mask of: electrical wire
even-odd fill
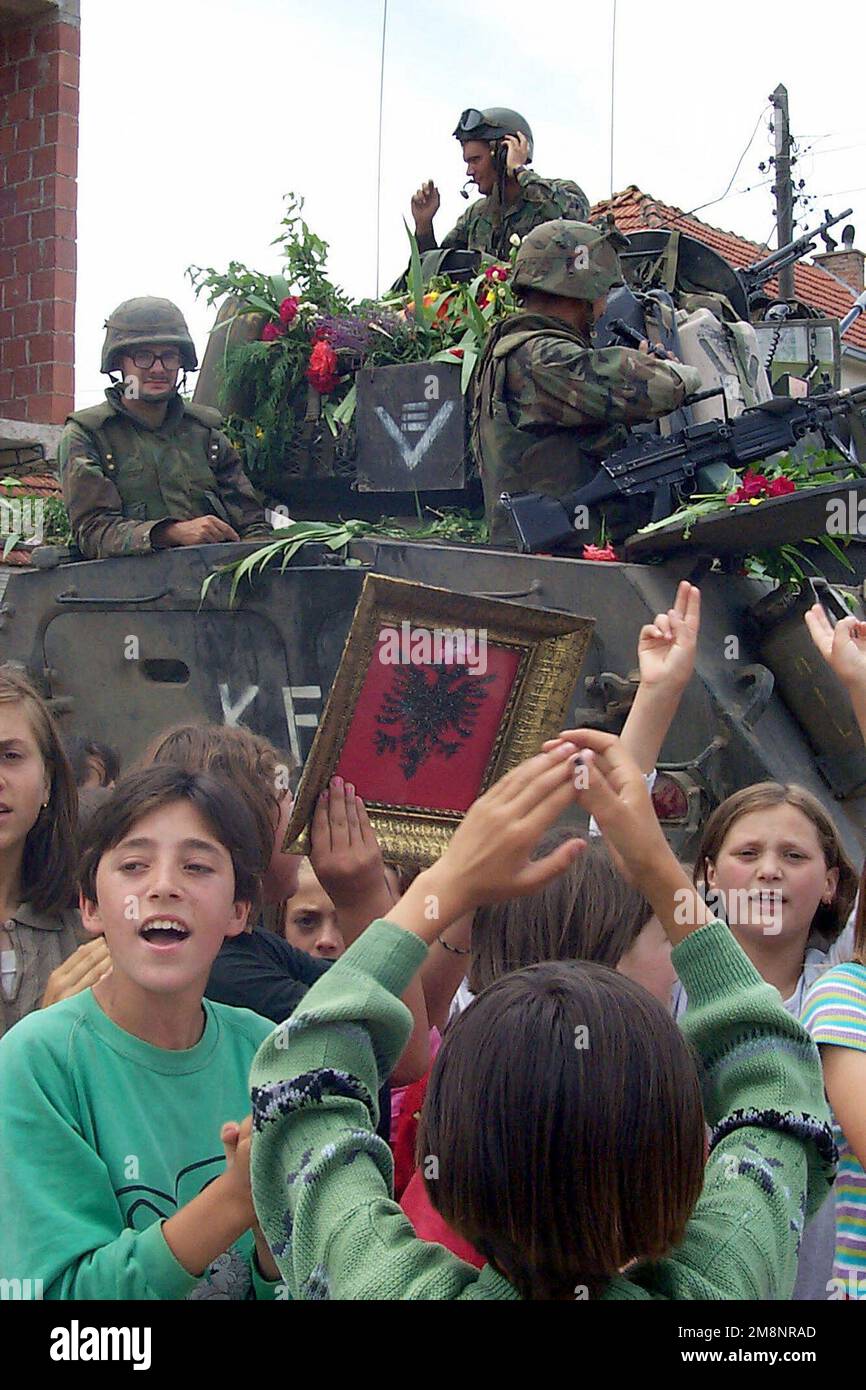
[[[866,185],[857,187],[820,193],[814,196],[822,199],[860,192],[866,191]]]
[[[732,186],[738,172],[753,142],[761,121],[766,113],[770,108],[770,102],[760,112],[747,144],[744,148],[723,194],[719,197],[692,208],[686,215],[690,215],[720,202],[726,198]]]
[[[610,110],[610,197],[612,201],[614,194],[614,177],[613,173],[614,159],[614,110],[615,76],[616,36],[617,0],[613,0],[612,13],[611,58],[611,87]]]
[[[376,252],[375,263],[376,297],[379,298],[380,286],[380,251],[381,229],[381,193],[382,171],[383,113],[384,74],[388,0],[383,0],[383,14],[380,67],[378,135],[376,209]]]

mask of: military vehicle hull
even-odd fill
[[[513,554],[486,547],[371,539],[353,544],[348,565],[316,546],[305,546],[283,574],[267,569],[251,588],[244,582],[233,610],[226,579],[212,586],[202,604],[200,585],[213,568],[255,548],[218,545],[165,551],[153,556],[54,564],[46,551],[39,559],[49,566],[9,572],[0,608],[0,658],[20,663],[43,690],[64,731],[93,736],[118,747],[125,766],[140,753],[152,736],[174,723],[193,719],[245,724],[303,761],[309,750],[341,655],[365,572],[370,571],[427,584],[590,617],[595,625],[588,656],[576,679],[569,720],[619,731],[636,686],[636,644],[640,625],[670,605],[679,579],[693,575],[694,559],[685,555],[654,566]],[[676,850],[686,858],[693,852],[698,828],[713,805],[739,787],[765,778],[802,783],[820,797],[836,820],[852,855],[862,856],[866,807],[866,778],[860,775],[861,745],[841,688],[828,687],[818,656],[798,653],[796,679],[800,703],[794,717],[761,653],[769,648],[752,612],[771,586],[742,577],[711,573],[702,577],[703,614],[696,672],[662,752],[661,766],[669,771],[667,828]],[[834,755],[820,763],[825,731]],[[811,705],[820,718],[807,736]]]

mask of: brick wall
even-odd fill
[[[857,295],[864,289],[864,261],[866,257],[863,252],[853,248],[822,253],[813,257],[814,262],[821,265],[838,278],[845,281]]]
[[[74,312],[76,278],[76,216],[78,124],[79,37],[76,3],[37,21],[0,28],[0,165],[3,169],[3,185],[0,189],[0,417],[43,423],[61,423],[73,406]]]

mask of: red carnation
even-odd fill
[[[739,503],[748,502],[768,496],[780,495],[786,492],[795,490],[793,484],[788,485],[788,479],[781,480],[785,485],[774,492],[769,479],[764,475],[748,470],[744,475],[740,486],[725,498],[728,505],[735,505]]]
[[[764,475],[758,474],[748,470],[743,477],[742,488],[746,500],[766,494],[769,488],[769,479]]]
[[[796,491],[796,485],[792,480],[784,476],[779,476],[772,481],[768,488],[768,496],[773,497],[786,495]]]
[[[490,282],[495,281],[503,282],[507,280],[508,276],[508,267],[495,265],[486,267],[484,274],[486,279]]]
[[[289,296],[282,301],[279,307],[279,316],[282,323],[287,326],[293,321],[297,314],[300,301],[298,297],[294,296]]]
[[[322,395],[328,394],[334,390],[339,381],[337,356],[330,344],[322,339],[314,344],[306,374],[311,385]]]
[[[612,546],[609,542],[606,546],[602,547],[591,544],[585,544],[583,548],[583,560],[607,562],[616,562],[618,558]]]
[[[462,359],[464,355],[464,349],[460,348],[451,348],[449,350],[450,354],[456,358]]]
[[[285,335],[285,330],[281,323],[270,321],[263,326],[261,333],[261,341],[271,342],[276,340]]]

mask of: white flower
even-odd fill
[[[521,242],[521,238],[515,233],[511,235],[509,241],[511,246],[515,247],[519,247]]]

